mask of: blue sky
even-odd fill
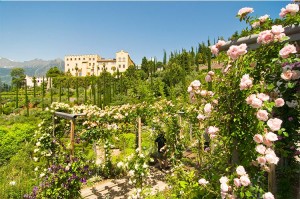
[[[193,1],[186,2],[170,1],[91,1],[87,2],[81,1],[50,1],[46,2],[38,1],[22,2],[0,1],[0,56],[17,61],[27,61],[37,58],[47,60],[58,58],[63,59],[65,55],[89,54],[98,54],[105,58],[114,58],[116,52],[122,49],[128,52],[135,63],[140,64],[143,57],[155,57],[161,61],[163,56],[163,49],[169,55],[171,51],[178,51],[183,48],[189,50],[192,46],[196,47],[199,43],[222,36],[226,39],[232,35],[235,31],[239,31],[246,27],[245,23],[239,21],[235,16],[239,9],[243,7],[253,7],[255,12],[250,15],[258,17],[268,13],[271,18],[277,18],[281,8],[286,6],[290,1]]]

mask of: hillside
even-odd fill
[[[11,82],[10,72],[12,68],[17,68],[15,67],[24,68],[25,72],[26,75],[31,76],[35,76],[37,77],[44,76],[48,70],[52,67],[57,66],[60,70],[64,71],[64,61],[61,59],[48,60],[36,59],[28,61],[20,62],[10,60],[6,58],[1,58],[0,61],[0,79],[5,83],[10,84]]]

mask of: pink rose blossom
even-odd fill
[[[268,147],[270,147],[274,144],[269,140],[265,139],[263,140],[263,144],[264,144]]]
[[[231,59],[235,60],[236,59],[239,57],[238,49],[239,51],[238,46],[234,45],[233,45],[231,46],[230,46],[227,52],[227,55],[231,57]]]
[[[210,134],[214,134],[218,132],[219,130],[220,129],[214,126],[210,126],[209,128],[208,126],[207,133]]]
[[[279,12],[279,16],[282,18],[285,17],[288,13],[288,11],[284,8],[282,8],[280,14]]]
[[[291,80],[293,76],[293,72],[290,70],[288,70],[286,71],[281,74],[281,78],[287,81]]]
[[[239,55],[243,55],[247,53],[247,45],[244,43],[240,44],[238,47],[238,51]]]
[[[259,120],[263,121],[267,121],[268,119],[268,112],[265,110],[259,110],[256,115]]]
[[[187,90],[189,93],[193,90],[193,89],[190,85]]]
[[[279,55],[283,58],[288,58],[291,53],[296,53],[297,51],[296,52],[296,47],[294,45],[290,44],[288,44],[279,51]]]
[[[281,107],[285,104],[284,99],[280,98],[277,98],[275,101],[275,106],[277,107]]]
[[[262,198],[263,196],[263,199],[275,199],[273,194],[270,192],[266,192],[268,193],[263,194]]]
[[[221,184],[224,184],[225,182],[225,184],[230,180],[225,176],[224,176],[219,179],[219,180]]]
[[[216,74],[212,71],[210,71],[209,70],[208,75],[213,76]]]
[[[299,79],[300,77],[300,71],[298,70],[292,70],[291,73],[292,71],[292,75],[291,79],[294,80]]]
[[[263,136],[260,134],[255,134],[253,138],[256,143],[258,143],[258,144],[263,142]]]
[[[286,11],[292,15],[295,15],[299,10],[299,5],[295,4],[288,4],[286,7]]]
[[[191,86],[196,87],[200,87],[201,84],[199,80],[194,80],[191,84]]]
[[[213,96],[214,94],[214,92],[210,91],[209,91],[206,93],[210,96]]]
[[[228,192],[229,188],[227,184],[226,183],[222,183],[221,186],[221,191],[224,192]]]
[[[282,25],[273,25],[272,28],[272,30],[271,30],[273,34],[278,35],[284,32],[284,27],[283,29]]]
[[[269,133],[265,134],[265,138],[268,140],[273,142],[278,140],[278,139],[277,135],[272,132],[267,132]]]
[[[241,184],[244,186],[247,186],[251,183],[249,177],[246,175],[244,175],[240,177]]]
[[[262,101],[260,99],[256,98],[254,98],[251,103],[250,106],[252,106],[254,108],[261,108],[262,104]]]
[[[268,18],[269,20],[269,15],[265,14],[267,15],[264,15],[258,18],[261,23],[265,22]]]
[[[210,47],[211,51],[212,54],[217,55],[218,55],[219,51],[219,49],[215,46],[217,45],[214,45]]]
[[[260,26],[260,22],[259,21],[255,21],[257,22],[254,22],[251,24],[252,28],[256,28]]]
[[[240,187],[241,186],[241,182],[239,178],[234,178],[234,183],[236,187]]]
[[[205,90],[201,90],[200,93],[201,96],[203,97],[207,96],[207,91]]]
[[[204,112],[206,113],[210,113],[212,111],[212,107],[210,103],[207,103],[204,107]]]
[[[248,88],[251,88],[252,86],[252,81],[249,75],[250,74],[245,74],[244,76],[243,74],[240,84],[240,90],[244,90]]]
[[[256,98],[256,95],[254,94],[252,94],[246,98],[247,105],[248,103],[249,105],[252,104],[252,100]]]
[[[273,119],[269,119],[267,123],[267,124],[272,131],[277,131],[281,128],[282,120],[281,120],[277,118],[271,118]]]
[[[255,12],[254,11],[254,9],[249,7],[245,7],[243,8],[242,8],[239,10],[237,15],[241,17],[248,14],[249,13]]]
[[[266,154],[265,157],[268,163],[272,164],[276,164],[277,166],[277,164],[279,160],[279,159],[276,155],[275,153],[269,153],[271,154]]]
[[[266,163],[266,158],[262,156],[258,156],[260,157],[257,157],[257,162],[261,165],[265,165]]]
[[[284,34],[286,33],[280,33],[282,34],[274,35],[274,40],[275,42],[280,41],[282,41],[283,37],[287,36]]]
[[[218,40],[217,44],[216,42],[216,47],[219,48],[227,43],[223,40]]]
[[[264,155],[265,154],[266,148],[264,145],[260,144],[261,145],[257,145],[255,149],[258,153]]]
[[[202,178],[197,182],[201,185],[205,185],[209,183],[208,181],[203,178]]]
[[[267,30],[260,32],[258,36],[257,41],[259,43],[266,44],[270,43],[274,41],[274,36],[272,32],[270,31],[272,30]]]
[[[238,166],[236,169],[237,174],[240,176],[246,175],[247,174],[243,166]]]
[[[207,82],[211,82],[212,80],[211,76],[210,75],[206,75],[205,80]]]
[[[206,118],[204,115],[200,114],[196,117],[198,118],[196,119],[203,120]]]
[[[259,93],[258,95],[257,93],[257,98],[263,101],[268,101],[269,100],[269,96],[263,93]]]

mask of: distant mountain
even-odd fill
[[[12,68],[24,68],[25,72],[26,75],[30,76],[34,76],[38,77],[45,76],[47,71],[52,67],[53,67],[57,66],[60,70],[64,71],[64,62],[62,59],[58,59],[50,60],[46,61],[41,59],[35,59],[30,61],[18,62],[10,60],[6,58],[0,58],[0,80],[5,83],[10,84],[11,82],[11,78],[10,73]]]

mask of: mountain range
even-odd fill
[[[12,68],[22,68],[25,70],[25,74],[29,76],[41,77],[46,75],[47,71],[52,67],[53,67],[57,66],[60,70],[64,71],[64,61],[61,59],[48,60],[36,59],[28,61],[20,62],[10,60],[6,58],[0,58],[0,80],[5,83],[7,84],[11,84],[11,78],[10,73]]]

